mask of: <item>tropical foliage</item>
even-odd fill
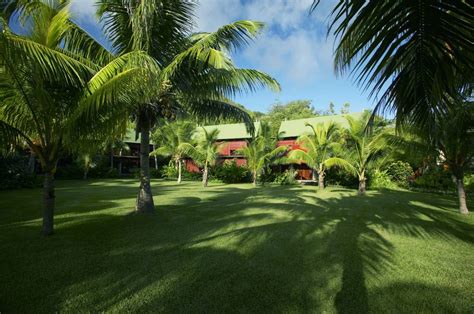
[[[159,146],[150,154],[170,157],[177,171],[177,183],[182,183],[182,170],[184,158],[186,157],[186,153],[183,148],[183,145],[191,142],[193,134],[195,130],[195,126],[192,122],[186,121],[179,121],[172,123],[168,123],[156,129],[152,136],[153,140]]]
[[[407,0],[393,1],[378,1],[338,0],[335,4],[330,15],[329,30],[337,40],[335,49],[334,66],[339,73],[350,71],[357,82],[379,99],[375,112],[388,110],[395,112],[397,122],[410,121],[420,125],[427,124],[432,113],[441,113],[456,104],[455,100],[460,98],[465,87],[471,86],[474,70],[474,57],[472,45],[474,41],[474,10],[470,1],[438,1],[434,0],[418,1]],[[312,10],[316,10],[320,1],[314,0]]]
[[[266,74],[255,70],[236,68],[229,56],[229,52],[234,51],[246,45],[257,36],[264,24],[253,21],[239,21],[222,27],[212,33],[191,34],[193,23],[194,2],[185,0],[169,1],[156,0],[150,1],[100,0],[99,12],[104,22],[104,29],[112,42],[114,50],[123,55],[136,51],[143,51],[155,60],[156,70],[147,72],[146,76],[140,75],[142,97],[133,99],[128,105],[118,109],[126,120],[130,115],[134,118],[141,140],[141,183],[137,201],[136,210],[140,212],[154,212],[154,205],[151,193],[148,160],[149,148],[149,133],[159,117],[172,118],[180,111],[185,111],[193,116],[201,118],[231,117],[247,122],[250,126],[251,118],[246,111],[229,100],[234,94],[254,91],[260,87],[268,87],[274,90],[279,90],[279,84]]]
[[[0,141],[10,147],[20,143],[26,143],[39,160],[44,174],[44,208],[42,232],[46,235],[53,234],[53,225],[55,194],[53,179],[61,151],[90,145],[104,138],[104,131],[121,127],[115,124],[110,124],[109,116],[96,112],[91,112],[87,109],[99,99],[102,104],[107,105],[121,103],[123,93],[119,91],[132,86],[129,73],[140,69],[135,65],[149,63],[149,58],[139,52],[133,52],[116,59],[85,32],[70,20],[69,1],[24,1],[20,0],[2,3],[2,32],[0,36]],[[21,31],[15,32],[9,27],[17,24],[18,19],[22,24]],[[103,87],[113,83],[117,89],[112,94]]]
[[[300,147],[291,151],[288,155],[287,160],[288,163],[304,163],[310,167],[313,171],[313,181],[316,173],[318,176],[318,185],[320,190],[324,190],[324,177],[325,179],[327,169],[334,167],[348,167],[349,165],[345,160],[337,156],[337,152],[340,152],[341,148],[340,139],[340,130],[337,124],[333,123],[321,123],[316,125],[306,124],[311,133],[302,135],[297,139],[297,143]]]
[[[197,145],[193,145],[189,143],[183,143],[178,147],[183,153],[189,157],[198,165],[203,168],[203,173],[202,182],[204,187],[208,187],[209,172],[209,168],[215,166],[219,156],[220,145],[217,144],[218,139],[219,131],[218,129],[213,129],[209,131],[202,127],[201,130],[202,132],[197,140]]]
[[[280,162],[289,148],[285,146],[274,147],[275,139],[269,136],[269,126],[264,124],[258,136],[254,136],[251,140],[247,141],[246,146],[239,149],[238,153],[245,157],[247,167],[252,174],[252,182],[255,187],[259,178],[265,170],[272,164]]]
[[[352,170],[356,174],[359,181],[359,186],[358,191],[359,195],[365,194],[366,190],[367,171],[370,167],[379,168],[382,162],[388,160],[386,152],[388,150],[384,143],[384,135],[387,131],[384,120],[376,117],[370,128],[367,127],[371,118],[370,112],[365,112],[359,119],[349,116],[346,117],[349,127],[345,130],[344,135],[346,143],[344,158],[349,165],[348,169]]]

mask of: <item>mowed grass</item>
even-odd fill
[[[40,237],[41,189],[0,192],[0,312],[86,312],[109,311],[182,312],[415,312],[474,312],[474,220],[472,216],[464,217],[457,213],[456,198],[401,191],[369,192],[366,197],[358,197],[355,191],[341,188],[329,188],[321,193],[311,186],[274,186],[254,188],[249,185],[212,185],[205,190],[196,182],[188,182],[178,185],[172,182],[153,181],[157,214],[149,216],[132,214],[137,187],[135,180],[112,180],[108,181],[57,181],[56,235],[48,238]]]

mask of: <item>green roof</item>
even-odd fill
[[[140,144],[140,133],[138,133],[138,137],[136,140],[135,135],[136,135],[135,128],[128,128],[125,136],[123,140],[123,142],[130,143]],[[154,144],[150,136],[150,145],[152,145]]]
[[[320,116],[316,117],[292,120],[283,121],[280,126],[279,132],[283,138],[297,137],[306,133],[310,132],[310,128],[306,124],[316,125],[321,123],[323,124],[332,122],[337,123],[340,127],[347,128],[348,124],[346,116],[350,116],[357,119],[364,113],[360,112],[361,113],[354,113],[342,115]]]
[[[233,124],[227,124],[217,125],[203,126],[208,132],[217,128],[219,131],[218,140],[245,139],[249,139],[253,136],[247,131],[246,125],[243,123],[237,123]],[[255,122],[254,125],[255,129],[255,133],[258,134],[260,127],[260,122]],[[202,127],[198,127],[198,130]]]

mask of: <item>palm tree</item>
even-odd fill
[[[250,21],[239,21],[222,27],[212,33],[201,33],[192,35],[194,2],[185,0],[168,1],[160,0],[141,1],[101,0],[99,12],[104,21],[104,28],[112,43],[114,50],[121,54],[133,51],[143,51],[155,59],[160,66],[159,74],[142,78],[143,101],[130,102],[125,111],[134,118],[141,140],[140,160],[141,176],[140,191],[137,198],[136,211],[141,212],[154,212],[154,205],[150,187],[149,164],[149,133],[158,118],[173,118],[179,109],[201,118],[217,118],[232,117],[250,124],[251,120],[250,115],[243,109],[227,100],[237,93],[252,91],[259,87],[268,87],[279,91],[279,84],[267,75],[255,70],[235,68],[228,53],[245,45],[257,35],[262,27],[262,23]]]
[[[177,122],[166,124],[155,131],[152,136],[156,144],[159,143],[159,147],[152,152],[151,155],[159,155],[172,158],[171,159],[174,163],[178,173],[177,183],[182,183],[182,167],[183,161],[186,155],[182,148],[182,145],[191,141],[196,126],[192,123],[187,121],[179,121]]]
[[[306,122],[306,126],[310,128],[311,134],[307,134],[301,135],[297,140],[297,144],[302,148],[290,151],[286,160],[287,163],[304,163],[310,167],[313,171],[313,180],[316,172],[318,176],[318,185],[320,190],[324,190],[324,180],[327,169],[337,166],[343,167],[347,167],[347,162],[343,159],[335,156],[335,152],[340,147],[340,143],[338,142],[339,128],[336,123],[320,123],[316,125],[312,125]]]
[[[438,115],[431,123],[432,127],[429,131],[425,128],[409,126],[403,126],[402,133],[388,137],[388,143],[399,150],[403,150],[409,155],[421,155],[426,159],[430,160],[438,164],[446,165],[452,176],[457,189],[459,202],[459,209],[461,214],[468,214],[469,210],[467,205],[466,196],[464,185],[464,173],[472,166],[472,162],[474,158],[474,134],[473,130],[474,120],[473,102],[466,100],[452,107],[443,115]]]
[[[244,156],[246,160],[247,168],[251,171],[252,175],[252,181],[254,186],[258,185],[257,184],[257,180],[264,170],[267,167],[273,163],[275,163],[282,159],[287,150],[287,146],[282,146],[275,148],[272,146],[267,146],[268,142],[268,139],[261,135],[254,137],[249,141],[247,142],[246,146],[239,149],[238,152]]]
[[[131,60],[138,63],[148,58],[141,53],[132,53],[116,59],[105,49],[70,20],[68,0],[47,1],[37,1],[18,0],[1,3],[2,19],[0,41],[0,142],[10,147],[21,141],[25,141],[39,160],[44,174],[43,213],[42,234],[47,235],[53,234],[55,200],[54,177],[58,160],[61,152],[66,149],[75,150],[79,145],[88,146],[92,140],[96,141],[114,127],[110,122],[109,115],[99,112],[95,113],[85,110],[99,100],[104,104],[121,103],[128,94],[127,90],[134,86],[131,73],[143,73],[142,67],[133,67]],[[20,34],[14,33],[9,26],[18,24],[18,20],[25,22]]]
[[[356,81],[365,87],[372,89],[371,94],[379,98],[374,115],[380,110],[394,110],[398,124],[407,119],[418,124],[424,124],[428,121],[430,114],[444,112],[450,103],[447,99],[460,99],[460,86],[472,85],[472,75],[474,71],[474,57],[472,45],[474,41],[474,11],[471,1],[439,1],[435,0],[415,1],[409,0],[387,1],[372,1],[338,0],[330,14],[329,29],[337,40],[334,63],[336,70],[340,73],[350,70]],[[315,0],[311,9],[315,11],[320,1]]]
[[[195,146],[189,143],[185,143],[181,144],[180,148],[187,156],[191,157],[195,163],[203,168],[203,173],[202,182],[204,187],[208,186],[209,167],[215,166],[219,156],[219,152],[221,147],[217,142],[219,137],[219,129],[214,129],[208,132],[203,126],[202,133]]]
[[[359,181],[358,194],[363,196],[366,191],[367,170],[372,166],[379,165],[378,162],[383,160],[384,154],[388,149],[383,143],[387,132],[384,121],[380,118],[376,118],[370,128],[366,128],[371,118],[371,113],[366,111],[360,118],[356,119],[350,116],[346,116],[349,126],[344,133],[346,140],[346,148],[347,152],[345,158],[347,164],[345,168],[351,171],[357,175]]]

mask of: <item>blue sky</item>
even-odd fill
[[[196,31],[212,31],[225,24],[242,19],[258,20],[267,23],[264,32],[249,46],[233,54],[233,58],[239,67],[256,69],[266,72],[278,80],[282,87],[282,92],[277,94],[263,90],[251,94],[239,96],[236,100],[250,109],[265,112],[276,101],[285,102],[300,99],[310,99],[317,110],[326,110],[330,101],[335,103],[337,110],[345,102],[351,103],[351,111],[360,111],[364,109],[372,109],[375,101],[368,98],[368,93],[361,90],[347,75],[335,76],[332,63],[334,40],[326,37],[327,16],[335,0],[325,0],[312,15],[308,14],[312,0],[199,0],[196,15]],[[94,0],[72,0],[72,10],[74,18],[80,25],[95,36],[103,38],[95,17]]]

